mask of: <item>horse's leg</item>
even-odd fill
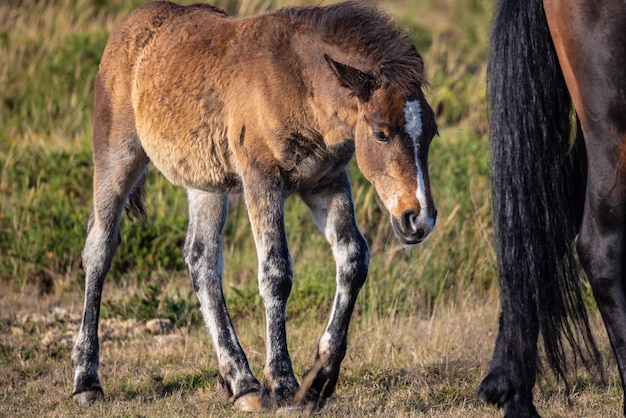
[[[535,417],[539,416],[532,402],[532,390],[536,379],[537,367],[537,342],[539,327],[535,313],[534,305],[525,307],[526,316],[523,324],[512,312],[511,303],[503,303],[499,323],[499,328],[489,372],[480,385],[478,392],[489,402],[504,408],[506,418],[523,417]],[[513,344],[519,347],[515,350],[511,350],[507,347]],[[523,353],[519,357],[512,353]]]
[[[499,328],[492,360],[488,374],[480,385],[479,392],[487,401],[504,408],[507,417],[518,416],[522,417],[538,415],[532,401],[532,390],[535,383],[537,371],[537,339],[539,328],[536,312],[536,306],[532,298],[527,295],[523,299],[521,294],[506,289],[508,281],[501,281],[502,310],[499,322]],[[584,184],[586,176],[586,167],[584,157],[585,149],[582,134],[578,128],[576,142],[568,158],[572,158],[570,171],[575,179],[574,184]],[[577,206],[582,206],[582,196],[575,196],[571,202]],[[579,222],[582,209],[576,208],[575,213]],[[517,301],[511,301],[511,296]],[[515,314],[516,310],[523,312]],[[581,167],[581,158],[583,162]]]
[[[351,189],[347,173],[343,172],[335,182],[306,193],[302,193],[302,198],[310,209],[317,225],[331,245],[336,264],[336,292],[326,330],[319,341],[314,365],[303,377],[300,389],[295,399],[295,403],[312,402],[318,406],[322,406],[324,402],[333,392],[338,379],[341,364],[346,352],[349,323],[358,294],[367,276],[369,257],[369,249],[356,224]]]
[[[94,123],[94,206],[89,218],[85,245],[82,254],[82,263],[85,274],[85,297],[82,321],[74,348],[73,357],[75,370],[73,396],[77,403],[84,404],[103,399],[103,392],[98,375],[99,350],[98,341],[98,323],[104,279],[110,268],[112,259],[120,241],[119,228],[119,220],[127,197],[145,171],[148,160],[134,132],[131,120],[112,118],[106,106],[96,106]],[[119,112],[125,115],[129,113]]]
[[[581,262],[589,277],[595,299],[605,324],[612,347],[617,360],[622,383],[626,382],[626,205],[626,171],[623,166],[626,153],[626,134],[621,138],[619,145],[606,145],[611,134],[608,130],[597,136],[588,129],[585,134],[589,156],[589,166],[585,207],[582,225],[578,241],[578,250]],[[626,415],[626,397],[624,401]],[[601,138],[606,141],[601,141],[595,138]]]
[[[583,131],[587,156],[587,176],[585,200],[577,247],[580,260],[587,274],[610,340],[618,365],[623,387],[626,382],[626,123],[626,100],[624,96],[626,81],[623,76],[624,61],[626,56],[623,39],[623,25],[626,18],[623,1],[617,0],[598,2],[591,1],[571,2],[563,0],[543,0],[561,66]],[[626,396],[623,410],[626,414]]]
[[[264,396],[272,408],[290,403],[298,386],[294,375],[291,361],[288,353],[286,333],[286,305],[292,286],[292,261],[287,246],[284,223],[284,199],[280,180],[271,181],[271,176],[262,174],[250,176],[243,187],[252,230],[257,250],[259,291],[265,307],[266,323],[266,359],[264,371]]]

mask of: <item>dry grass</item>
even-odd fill
[[[38,298],[25,298],[2,287],[0,294],[0,416],[229,416],[237,415],[216,387],[217,369],[209,338],[201,328],[177,328],[165,333],[150,333],[143,322],[108,320],[101,322],[101,376],[107,397],[107,401],[85,408],[75,406],[70,396],[73,372],[69,354],[82,309],[82,295],[74,292],[62,292]],[[501,411],[483,404],[475,395],[475,390],[488,365],[497,323],[497,301],[467,299],[457,304],[435,307],[432,317],[424,317],[408,312],[390,317],[356,316],[352,326],[348,352],[336,392],[320,414],[326,416],[379,416],[478,417],[501,416]],[[621,407],[621,391],[614,361],[607,361],[608,385],[602,385],[582,372],[573,379],[575,386],[569,404],[561,389],[551,378],[543,379],[537,394],[537,405],[542,415],[550,417],[569,417],[616,416]],[[289,324],[290,347],[297,375],[301,376],[312,360],[317,337],[322,332],[325,313],[298,318]],[[253,312],[250,317],[235,321],[255,374],[260,375],[263,363],[264,337],[262,312]],[[104,299],[120,298],[120,288],[111,288]],[[171,285],[188,287],[187,278],[180,278]],[[605,338],[600,341],[605,353],[609,353]]]

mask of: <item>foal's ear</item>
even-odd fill
[[[341,84],[345,87],[349,88],[353,93],[357,97],[364,102],[368,101],[371,95],[380,85],[379,81],[373,76],[363,72],[353,67],[335,61],[326,54],[324,54],[324,57],[337,76]]]

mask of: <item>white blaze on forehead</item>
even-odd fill
[[[417,170],[417,184],[416,197],[421,206],[422,213],[426,213],[426,209],[427,201],[425,193],[425,185],[423,173],[418,156],[418,139],[422,134],[422,114],[419,100],[414,100],[405,103],[404,107],[405,121],[405,129],[413,141],[415,162]]]
[[[417,139],[422,133],[422,122],[421,107],[418,99],[405,103],[404,109],[405,119],[405,128],[407,132],[410,136],[415,144],[417,144]]]

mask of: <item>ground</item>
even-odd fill
[[[202,327],[176,327],[167,319],[144,321],[110,318],[101,321],[101,377],[107,398],[104,402],[86,408],[75,406],[70,397],[73,373],[70,355],[82,308],[82,295],[77,292],[60,292],[40,296],[35,289],[12,290],[4,287],[0,293],[0,416],[233,416],[234,410],[218,388],[216,363],[209,339]],[[461,303],[436,307],[431,317],[424,317],[407,312],[377,319],[357,313],[352,326],[348,350],[336,392],[320,414],[330,416],[455,416],[472,417],[501,416],[503,412],[483,403],[475,394],[476,388],[488,365],[496,330],[498,304],[496,300],[475,300],[469,298]],[[608,383],[603,384],[581,372],[574,379],[574,393],[568,400],[563,393],[563,386],[550,377],[541,380],[536,396],[538,408],[544,416],[618,416],[621,406],[621,391],[614,365],[603,338]],[[300,377],[312,360],[317,337],[323,330],[322,316],[298,317],[289,323],[289,340],[296,373]],[[263,320],[260,313],[234,321],[255,373],[261,375],[264,352]],[[126,291],[114,287],[104,298],[119,298]],[[188,284],[181,278],[181,287]]]

